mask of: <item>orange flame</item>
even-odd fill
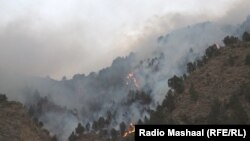
[[[134,85],[138,90],[139,88],[139,84],[137,79],[136,78],[134,73],[130,72],[130,74],[129,72],[126,78],[131,81],[132,81]],[[126,84],[127,85],[130,83],[127,81]]]
[[[132,122],[131,124],[130,122],[129,129],[128,127],[127,131],[124,132],[122,136],[125,137],[126,137],[131,134],[135,132],[135,127]]]

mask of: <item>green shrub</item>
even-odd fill
[[[246,32],[245,31],[242,37],[242,40],[246,42],[249,42],[250,40],[250,33]]]
[[[194,63],[189,62],[187,65],[187,71],[190,75],[196,68],[196,64]]]
[[[209,58],[219,55],[218,49],[216,44],[213,45],[208,47],[205,52],[205,55]]]
[[[7,100],[7,96],[4,94],[0,94],[0,104],[2,102],[6,102]]]
[[[112,128],[110,132],[111,136],[113,139],[117,137],[118,135],[118,131],[116,129]]]
[[[126,128],[126,124],[123,122],[121,122],[119,126],[120,128],[120,132],[123,133],[125,132]]]
[[[183,79],[179,77],[178,78],[175,74],[174,77],[170,78],[168,81],[168,86],[173,89],[178,93],[182,93],[184,90],[184,86]]]
[[[165,97],[165,98],[162,103],[162,107],[164,107],[168,110],[167,111],[171,112],[175,109],[174,96],[172,91],[170,90],[169,90],[166,96]]]
[[[239,42],[239,39],[237,37],[231,36],[226,36],[223,41],[225,45],[229,45],[234,44]]]
[[[77,136],[76,136],[74,132],[72,132],[68,139],[68,141],[76,141]]]
[[[76,129],[75,128],[75,133],[79,135],[84,134],[82,133],[86,130],[85,129],[80,122],[79,124],[78,122],[78,125]]]
[[[191,100],[193,101],[197,101],[198,97],[198,94],[196,90],[195,89],[193,84],[192,83],[189,89],[189,92]]]

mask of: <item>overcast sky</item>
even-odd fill
[[[171,28],[166,27],[166,22],[175,21],[171,27],[181,21],[178,17],[182,19],[186,15],[194,18],[193,22],[219,19],[224,16],[224,21],[233,22],[230,18],[225,18],[229,13],[235,9],[234,6],[238,5],[245,6],[245,10],[241,17],[237,17],[241,20],[247,15],[249,4],[248,0],[158,0],[0,0],[0,74],[7,73],[17,73],[15,72],[25,73],[30,75],[45,76],[49,75],[53,78],[60,79],[64,75],[71,78],[73,74],[80,73],[88,73],[92,71],[96,71],[104,67],[109,66],[114,58],[118,56],[124,56],[134,50],[132,45],[135,40],[144,33],[145,27],[159,29],[155,31],[166,34]],[[191,24],[192,20],[190,20],[185,24]],[[184,23],[179,25],[185,26]]]

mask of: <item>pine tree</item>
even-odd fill
[[[83,133],[85,130],[81,123],[78,123],[78,125],[76,129],[75,130],[76,134],[80,135],[83,134]]]

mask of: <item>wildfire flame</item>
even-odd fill
[[[124,132],[122,136],[125,137],[126,137],[131,134],[135,132],[135,127],[132,122],[131,124],[130,122],[129,129],[128,127],[127,131]]]
[[[130,72],[130,74],[129,72],[126,78],[128,78],[126,79],[132,82],[137,89],[139,89],[139,83],[137,79],[136,78],[134,73]],[[126,85],[129,85],[129,83],[127,80]]]

